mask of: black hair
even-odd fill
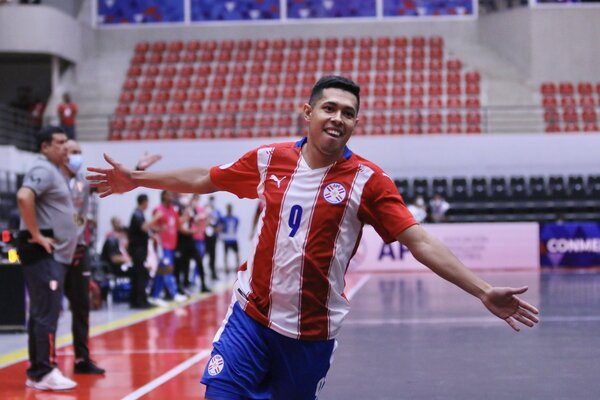
[[[52,143],[54,134],[65,134],[65,131],[61,128],[57,126],[48,126],[43,128],[35,134],[36,146],[37,151],[41,153],[42,145],[45,143],[49,145]]]
[[[144,202],[148,201],[148,196],[145,194],[141,194],[137,196],[137,203],[138,205],[142,205]]]
[[[162,190],[164,191],[161,191],[160,198],[161,202],[164,202],[166,198],[168,193],[170,192],[166,190]]]
[[[357,98],[357,113],[360,106],[360,86],[353,81],[345,77],[334,75],[330,76],[325,76],[319,79],[313,87],[309,101],[309,103],[312,107],[321,97],[322,99],[323,90],[329,88],[337,88],[352,93]]]

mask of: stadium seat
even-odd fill
[[[559,93],[563,96],[573,96],[575,92],[574,85],[570,82],[560,82],[559,85]]]
[[[555,83],[551,82],[543,82],[540,87],[540,90],[543,96],[553,96],[557,93],[557,89]]]

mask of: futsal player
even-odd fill
[[[207,399],[314,399],[323,387],[340,327],[349,310],[349,304],[344,293],[344,275],[360,239],[363,224],[371,224],[386,242],[401,241],[417,259],[437,274],[479,299],[488,310],[519,331],[519,324],[531,327],[538,322],[537,309],[517,296],[528,288],[493,287],[470,271],[440,242],[418,225],[406,207],[393,182],[378,166],[352,152],[346,145],[359,121],[360,89],[355,83],[342,77],[329,76],[321,79],[314,86],[308,103],[304,105],[304,118],[308,128],[307,137],[296,142],[266,145],[250,151],[233,163],[209,168],[191,168],[168,172],[133,172],[105,154],[111,168],[89,168],[95,175],[87,177],[98,185],[107,185],[101,196],[127,192],[139,186],[180,192],[209,193],[220,190],[231,192],[241,198],[258,198],[265,203],[253,240],[253,248],[246,262],[239,269],[230,308],[214,340],[212,354],[203,375]]]

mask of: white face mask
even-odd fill
[[[69,170],[73,173],[77,173],[77,172],[81,167],[83,163],[83,159],[81,154],[72,154],[68,155],[68,161],[67,166]]]

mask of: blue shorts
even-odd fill
[[[175,250],[165,249],[163,249],[163,253],[162,257],[160,261],[160,267],[165,267],[174,266]]]
[[[323,341],[303,341],[286,337],[256,322],[248,316],[236,302],[230,310],[223,327],[217,336],[210,359],[204,371],[202,383],[207,385],[206,398],[213,400],[271,399],[276,400],[315,400],[324,385],[326,375],[331,365],[334,348],[336,343],[335,339]]]

